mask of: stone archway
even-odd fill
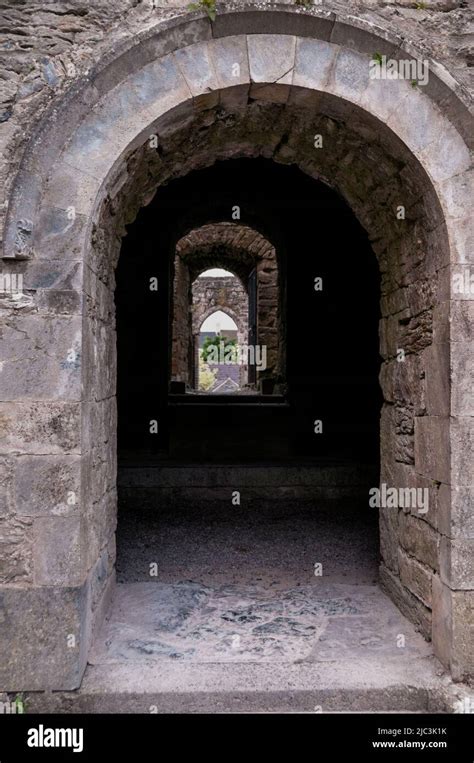
[[[232,222],[221,222],[201,226],[190,231],[177,242],[174,266],[174,303],[181,305],[181,314],[186,300],[185,295],[190,284],[194,283],[199,271],[214,267],[222,267],[233,273],[240,281],[244,289],[248,292],[250,275],[255,268],[258,297],[256,301],[257,337],[258,343],[266,347],[266,370],[259,373],[259,378],[270,377],[281,383],[284,379],[284,339],[285,327],[281,317],[284,310],[284,285],[279,273],[277,253],[272,243],[260,232],[248,226]],[[246,320],[236,320],[244,326],[240,342],[247,345],[248,341],[248,314]],[[176,346],[177,353],[181,358],[180,367],[186,366],[182,359],[184,353],[181,345],[181,350]],[[192,331],[194,335],[200,330],[193,319]],[[196,316],[200,317],[201,311],[197,311]]]
[[[468,563],[473,541],[468,526],[472,406],[467,378],[467,317],[472,301],[469,264],[469,156],[466,140],[467,111],[440,65],[433,65],[427,88],[412,87],[409,81],[370,80],[368,72],[373,49],[390,57],[412,59],[412,53],[386,30],[279,9],[220,13],[215,25],[198,15],[159,24],[117,48],[59,101],[28,146],[10,198],[3,253],[11,272],[24,276],[26,296],[14,304],[14,330],[42,337],[47,323],[52,354],[45,363],[44,346],[32,341],[27,362],[39,372],[7,380],[1,421],[19,497],[31,473],[36,478],[29,494],[35,508],[17,505],[11,519],[29,562],[16,587],[8,576],[2,591],[5,613],[4,650],[13,656],[0,684],[8,690],[77,688],[84,670],[92,631],[100,621],[114,586],[114,533],[116,520],[113,275],[123,228],[150,199],[159,183],[224,157],[261,155],[294,164],[342,192],[369,234],[382,273],[381,382],[385,398],[381,436],[382,484],[428,489],[432,510],[424,516],[381,509],[382,584],[406,614],[434,641],[436,653],[457,680],[473,674],[469,618],[474,585]],[[53,516],[44,503],[54,476]],[[65,646],[69,634],[75,635],[74,649]]]

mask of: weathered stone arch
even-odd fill
[[[275,259],[274,247],[269,240],[256,230],[248,226],[237,223],[221,222],[202,226],[191,231],[177,243],[177,254],[190,266],[192,279],[195,277],[196,269],[192,266],[197,259],[197,266],[200,270],[203,262],[206,267],[213,267],[216,262],[228,262],[229,270],[234,268],[236,275],[245,283],[250,271],[260,259]]]
[[[231,317],[237,327],[237,340],[240,345],[248,343],[248,293],[237,276],[214,278],[197,278],[190,280],[192,306],[187,298],[185,309],[177,310],[175,304],[173,310],[173,361],[172,366],[173,380],[184,382],[189,386],[196,384],[199,376],[199,337],[202,325],[206,319],[219,310]],[[246,383],[248,377],[242,368],[240,383]]]
[[[26,257],[32,246],[38,254],[41,240],[37,228],[48,220],[56,233],[61,222],[76,239],[82,231],[61,213],[74,206],[77,216],[100,205],[100,189],[121,159],[143,143],[156,125],[165,136],[180,111],[184,117],[209,105],[213,91],[236,87],[246,89],[253,82],[253,96],[265,100],[287,101],[291,87],[300,87],[293,100],[311,103],[311,91],[326,93],[351,104],[387,123],[418,159],[435,183],[441,184],[470,167],[466,145],[469,140],[469,114],[449,74],[433,63],[425,98],[406,81],[396,82],[389,100],[380,80],[369,81],[366,68],[376,41],[380,54],[413,57],[404,43],[384,30],[360,22],[352,28],[343,20],[331,20],[315,14],[305,17],[287,9],[247,13],[223,13],[217,31],[207,19],[175,20],[147,30],[138,42],[128,39],[103,58],[84,81],[75,83],[59,104],[55,103],[28,145],[10,197],[4,240],[4,257]],[[259,60],[259,43],[267,33],[277,32],[286,42],[274,60]],[[307,64],[316,66],[312,72],[305,70],[303,59],[285,73],[285,82],[277,75],[282,62],[295,64],[295,37],[302,29],[299,46],[308,50]],[[238,78],[225,68],[227,54],[244,70]],[[255,71],[248,71],[246,32],[254,49]],[[438,195],[442,206],[448,212],[449,186]],[[69,206],[64,205],[62,180],[70,185]],[[321,104],[342,111],[331,99]],[[272,92],[265,85],[276,83],[283,87]],[[237,97],[237,92],[228,92],[222,96]],[[420,127],[427,131],[420,142]],[[235,36],[234,27],[240,31],[240,40]],[[335,74],[331,82],[327,81],[331,71]],[[403,101],[403,113],[396,107]],[[444,131],[439,127],[444,116]]]
[[[282,319],[284,308],[283,284],[279,276],[277,252],[273,243],[255,228],[235,222],[217,222],[194,228],[181,238],[176,245],[175,272],[180,273],[182,282],[192,282],[204,268],[225,267],[238,277],[247,292],[250,272],[256,268],[258,284],[257,333],[258,343],[267,346],[267,368],[263,375],[283,381],[284,375],[284,327]],[[183,273],[183,263],[189,270],[189,275]],[[195,325],[192,332],[196,332]]]
[[[424,90],[399,80],[388,84],[367,77],[373,50],[394,58],[413,57],[406,44],[385,30],[316,12],[308,15],[284,9],[221,12],[215,24],[197,15],[161,23],[115,49],[56,104],[28,145],[10,196],[3,251],[12,272],[24,275],[26,297],[16,302],[18,331],[23,323],[40,337],[46,321],[55,335],[56,358],[42,369],[44,349],[36,343],[27,356],[39,373],[25,386],[7,377],[1,409],[7,451],[12,455],[17,480],[23,470],[37,470],[33,498],[59,473],[80,497],[74,508],[41,515],[21,530],[32,549],[32,566],[12,588],[8,579],[3,592],[7,626],[2,634],[12,661],[0,682],[4,690],[73,688],[80,683],[94,621],[99,621],[113,587],[115,507],[113,272],[125,226],[151,198],[158,184],[223,157],[264,155],[299,167],[340,190],[368,232],[382,272],[382,385],[386,402],[382,417],[382,482],[428,486],[437,512],[422,519],[405,514],[401,528],[389,512],[381,512],[382,579],[386,588],[426,635],[432,629],[436,653],[458,679],[473,674],[468,618],[474,585],[467,560],[473,543],[467,524],[472,491],[469,463],[473,411],[466,350],[473,289],[458,287],[469,279],[470,124],[461,91],[441,66],[432,61],[430,81]],[[397,558],[399,536],[405,534],[415,547],[420,532],[428,539],[430,559],[413,557],[427,573],[415,596],[404,556]],[[207,126],[209,135],[228,135],[211,151],[204,131],[195,137],[192,152],[179,142],[190,126]],[[27,644],[16,639],[24,616],[38,637]],[[65,649],[62,634],[77,633],[77,649]],[[310,141],[319,133],[329,151],[319,152]],[[406,365],[396,363],[399,345],[408,349]],[[161,152],[150,149],[149,136],[157,133]],[[405,220],[396,220],[395,211],[404,205]]]

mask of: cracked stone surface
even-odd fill
[[[157,583],[120,584],[118,588],[112,610],[95,644],[90,661],[92,665],[160,660],[172,660],[201,663],[232,662],[324,662],[345,659],[400,659],[430,656],[431,648],[380,590],[375,586],[356,586],[321,583],[285,590],[269,591],[260,585],[221,585],[207,586],[191,581],[181,581],[175,584]]]
[[[430,646],[377,586],[377,559],[376,516],[355,501],[288,502],[258,501],[259,508],[206,503],[160,505],[159,510],[143,496],[139,506],[132,494],[121,502],[118,544],[118,584],[112,608],[95,643],[90,661],[95,666],[159,663],[166,664],[254,663],[273,664],[324,663],[347,659],[353,662],[373,660],[380,670],[380,660],[420,659],[433,653]],[[315,561],[322,562],[323,576],[315,577]],[[157,563],[157,578],[150,577],[151,563]]]

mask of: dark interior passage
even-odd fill
[[[164,186],[127,232],[117,273],[119,516],[117,536],[117,578],[131,596],[139,596],[144,613],[165,630],[158,636],[151,626],[144,627],[125,651],[135,659],[137,652],[167,657],[215,654],[282,657],[289,642],[305,648],[318,631],[309,613],[320,606],[339,616],[356,612],[351,598],[374,594],[378,565],[377,514],[368,507],[368,488],[378,484],[379,418],[381,399],[378,383],[378,268],[366,235],[343,199],[321,182],[314,181],[297,169],[258,159],[222,162]],[[239,221],[259,231],[275,247],[279,276],[278,301],[282,365],[278,386],[253,395],[210,395],[176,394],[170,386],[173,344],[174,267],[177,241],[200,226],[231,221],[238,207]],[[186,631],[196,614],[210,600],[218,623],[215,628],[206,620]],[[234,637],[241,632],[243,652],[235,651]],[[157,279],[158,291],[149,289],[150,279]],[[158,433],[149,431],[152,420],[158,422]]]
[[[118,395],[119,422],[118,431],[119,458],[155,464],[167,459],[194,461],[237,461],[310,459],[325,460],[354,459],[376,463],[378,456],[378,423],[381,399],[378,381],[378,268],[366,235],[342,197],[322,183],[313,180],[297,169],[261,159],[221,162],[208,169],[195,172],[160,189],[152,203],[141,212],[125,238],[117,272]],[[173,263],[176,242],[191,229],[212,222],[231,221],[238,206],[241,222],[261,231],[276,248],[281,278],[280,296],[286,373],[284,394],[264,395],[257,400],[215,398],[211,401],[184,401],[169,394]],[[151,278],[158,278],[158,291],[149,289]],[[152,420],[158,421],[158,433],[149,431]]]

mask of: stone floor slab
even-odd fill
[[[283,663],[373,659],[377,661],[384,658],[403,661],[409,658],[421,659],[431,654],[431,648],[382,592],[376,586],[354,586],[323,583],[284,590],[269,591],[262,585],[220,585],[208,586],[190,581],[182,581],[175,584],[143,583],[122,584],[118,586],[110,617],[104,625],[90,657],[90,663],[96,665],[148,661],[179,661],[199,663],[260,662]]]

